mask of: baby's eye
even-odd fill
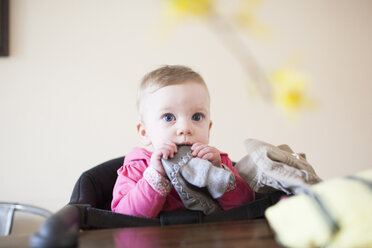
[[[175,116],[172,114],[168,113],[164,115],[162,119],[167,122],[170,122],[175,120]]]
[[[203,114],[199,113],[196,113],[192,116],[192,120],[195,121],[201,121],[203,118]]]

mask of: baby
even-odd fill
[[[254,193],[247,183],[240,177],[226,153],[222,153],[214,147],[208,145],[212,123],[210,119],[210,99],[207,87],[202,77],[197,73],[185,66],[163,66],[145,75],[141,83],[138,94],[137,105],[140,117],[137,129],[140,139],[145,146],[152,146],[153,153],[143,148],[135,148],[125,156],[124,164],[118,171],[118,177],[113,192],[112,211],[119,213],[143,217],[154,218],[158,216],[161,211],[185,210],[184,204],[166,176],[161,160],[171,158],[177,153],[177,145],[191,145],[192,155],[198,158],[207,160],[216,167],[231,171],[233,175],[225,192],[220,198],[216,199],[222,209],[226,210],[254,200]]]

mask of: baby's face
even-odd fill
[[[181,144],[191,145],[197,142],[205,144],[209,144],[209,136],[211,124],[210,117],[209,96],[207,90],[203,85],[193,82],[189,82],[183,84],[167,86],[160,89],[144,97],[141,104],[142,108],[142,123],[145,133],[146,145],[152,144],[155,149],[165,142],[171,141],[177,145],[183,145]]]

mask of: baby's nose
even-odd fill
[[[177,130],[177,135],[191,135],[192,133],[192,129],[190,123],[189,123],[185,121],[185,122],[180,123]]]
[[[178,131],[178,135],[191,135],[191,133],[192,133],[190,129],[181,129],[179,130]]]

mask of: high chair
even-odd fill
[[[258,218],[263,218],[266,208],[276,203],[283,194],[283,192],[276,192],[269,194],[256,194],[256,200],[248,203],[242,206],[218,213],[209,215],[205,215],[200,211],[192,211],[188,210],[169,212],[161,212],[158,218],[144,218],[115,213],[111,211],[112,192],[117,176],[117,170],[123,165],[124,157],[119,157],[96,166],[83,173],[77,181],[73,190],[69,204],[64,207],[45,221],[38,232],[31,236],[29,244],[33,247],[73,247],[77,245],[79,230],[132,227],[149,226],[174,225],[181,224],[215,222],[243,220]]]

